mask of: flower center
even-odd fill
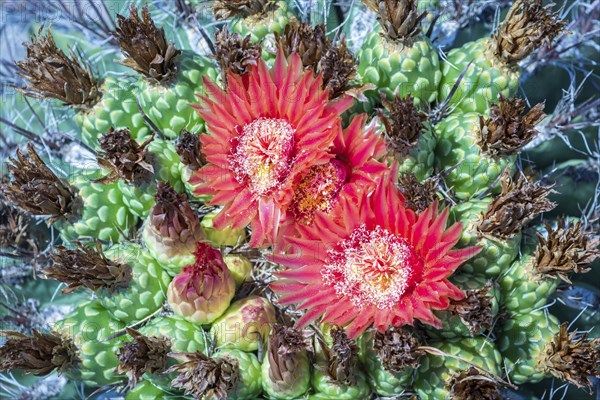
[[[347,239],[342,240],[332,249],[328,251],[328,258],[325,266],[321,273],[325,283],[333,287],[338,295],[348,296],[354,305],[360,307],[367,305],[373,305],[380,309],[390,309],[400,300],[403,294],[413,287],[415,279],[422,269],[422,262],[418,256],[404,238],[398,236],[379,226],[369,231],[362,225],[354,230]]]
[[[294,135],[295,131],[287,121],[282,119],[270,119],[260,118],[244,126],[240,135],[234,152],[229,159],[236,178],[240,183],[249,182],[250,189],[255,193],[261,195],[267,194],[277,186],[289,173],[294,145]]]
[[[318,211],[330,212],[333,208],[337,196],[346,181],[347,175],[347,170],[341,161],[334,159],[327,164],[314,166],[307,173],[295,190],[294,195],[290,209],[297,222],[307,225],[313,221],[315,213]]]

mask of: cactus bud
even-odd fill
[[[199,324],[207,324],[211,323],[224,313],[229,306],[235,292],[235,282],[224,261],[220,251],[212,248],[207,244],[198,242],[195,254],[195,263],[185,266],[180,273],[175,276],[168,289],[167,295],[169,304],[176,314],[191,322]]]

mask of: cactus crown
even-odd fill
[[[477,229],[481,236],[490,236],[497,239],[504,239],[513,237],[526,225],[540,214],[552,210],[557,204],[546,198],[552,191],[552,186],[545,186],[541,183],[530,181],[524,175],[520,175],[510,180],[507,170],[501,178],[502,192],[492,201],[483,215]]]
[[[380,33],[392,41],[397,41],[401,43],[406,42],[418,35],[421,31],[419,25],[427,13],[425,12],[419,13],[416,0],[363,0],[363,3],[369,8],[378,14],[377,19],[384,32]]]
[[[292,19],[286,26],[282,35],[275,33],[275,37],[277,46],[287,58],[291,53],[297,53],[300,57],[305,68],[310,68],[317,71],[319,63],[331,45],[331,42],[327,35],[326,29],[324,24],[319,24],[315,26]]]
[[[450,391],[452,400],[501,400],[498,384],[487,374],[475,367],[471,367],[466,370],[460,371],[449,380],[447,387]]]
[[[591,387],[592,383],[589,378],[591,376],[600,377],[600,371],[598,361],[600,358],[600,338],[595,338],[587,341],[588,334],[584,333],[578,339],[576,333],[569,334],[566,322],[561,324],[559,332],[555,335],[554,340],[547,345],[539,365],[542,369],[544,373],[548,373],[558,378],[569,382],[581,388],[586,387]]]
[[[251,16],[262,17],[268,13],[275,10],[278,6],[276,0],[215,0],[213,7],[213,12],[217,20],[223,20],[238,17],[246,18]]]
[[[94,291],[104,289],[112,294],[122,288],[128,287],[132,279],[132,268],[127,264],[117,262],[105,257],[99,241],[97,241],[95,250],[76,241],[76,249],[71,250],[59,245],[55,246],[55,252],[50,256],[53,264],[44,271],[46,278],[55,279],[67,284],[68,286],[62,290],[63,295],[69,293],[80,287],[85,287]]]
[[[498,31],[492,36],[491,49],[496,56],[510,65],[514,65],[524,59],[536,49],[544,45],[549,45],[556,36],[564,32],[565,21],[558,18],[558,14],[550,11],[552,5],[544,6],[542,0],[517,0],[512,5],[503,23],[498,27]]]
[[[53,332],[49,333],[42,333],[34,329],[32,330],[33,336],[25,335],[19,332],[9,331],[2,332],[0,335],[8,338],[0,349],[0,371],[15,370],[22,370],[32,373],[37,376],[47,375],[56,370],[59,373],[76,366],[79,361],[76,347],[71,339],[61,337],[58,333]]]
[[[137,383],[141,378],[144,373],[162,372],[166,370],[168,365],[168,355],[171,345],[169,339],[162,337],[147,337],[141,334],[137,331],[128,327],[125,331],[134,339],[121,347],[117,355],[119,362],[116,372],[121,373],[125,372],[128,376],[130,388],[135,387]]]
[[[210,399],[219,400],[228,398],[228,393],[237,383],[239,379],[239,364],[237,360],[231,357],[211,358],[199,352],[193,353],[170,353],[169,356],[182,362],[174,365],[164,372],[169,373],[174,372],[179,374],[171,383],[172,387],[184,390],[186,394],[198,399]]]
[[[142,7],[141,18],[139,17],[137,7],[131,5],[129,19],[117,14],[118,26],[113,34],[126,57],[123,64],[133,69],[148,79],[160,82],[167,82],[176,73],[175,58],[182,52],[175,48],[173,43],[168,43],[163,29],[156,27],[146,6]]]
[[[478,144],[481,148],[483,152],[492,157],[505,157],[513,154],[520,148],[531,141],[538,132],[535,127],[545,116],[543,111],[544,107],[544,103],[540,103],[535,106],[525,113],[525,102],[519,98],[509,99],[500,94],[499,103],[490,106],[490,117],[480,117],[480,129],[478,133]]]
[[[405,329],[393,327],[389,327],[385,332],[376,332],[374,335],[373,347],[383,366],[387,371],[396,372],[402,372],[407,368],[417,368],[419,365],[419,359],[426,353],[418,347],[420,344],[415,335]]]
[[[43,25],[39,30],[37,36],[33,35],[30,43],[25,43],[26,49],[26,59],[15,63],[20,70],[18,74],[29,82],[28,86],[18,89],[25,95],[36,98],[52,98],[57,99],[70,106],[85,108],[90,108],[97,103],[101,96],[99,88],[100,84],[93,76],[89,64],[77,58],[74,52],[70,51],[70,58],[56,44],[49,28],[46,35],[42,35]]]
[[[418,213],[420,213],[426,209],[438,199],[437,192],[437,188],[439,181],[437,177],[432,177],[427,179],[422,183],[411,173],[404,173],[399,176],[398,188],[406,199],[406,205]]]
[[[151,211],[149,221],[155,229],[159,232],[163,241],[168,240],[180,242],[186,242],[199,228],[200,224],[199,219],[192,209],[185,193],[178,193],[169,183],[159,182],[155,198],[156,202]]]
[[[76,194],[75,189],[62,179],[52,172],[39,156],[30,142],[27,148],[28,158],[18,149],[16,153],[17,159],[10,158],[7,168],[13,179],[1,187],[7,200],[19,207],[35,215],[50,215],[50,224],[60,219],[71,219],[78,215],[80,207],[80,200]]]
[[[181,159],[181,162],[186,166],[192,170],[197,170],[207,163],[206,159],[202,151],[202,146],[200,140],[199,135],[193,134],[187,130],[183,130],[180,135],[179,142],[177,143],[176,150]]]
[[[591,236],[582,226],[580,221],[567,226],[564,217],[557,220],[557,228],[552,228],[549,224],[545,224],[548,234],[546,239],[542,234],[537,233],[539,243],[536,250],[536,269],[541,275],[554,278],[560,278],[566,282],[571,283],[568,277],[568,273],[583,273],[589,271],[588,265],[600,256],[600,251],[597,246],[600,246],[600,238]]]
[[[116,130],[112,128],[98,140],[101,151],[97,158],[99,165],[105,169],[109,170],[109,174],[101,178],[95,180],[94,182],[106,184],[122,179],[128,183],[133,184],[140,184],[147,181],[152,177],[154,170],[151,161],[151,154],[148,153],[147,147],[154,138],[153,136],[148,139],[141,145],[134,140],[129,129],[124,129]]]
[[[330,332],[333,342],[331,347],[322,341],[321,345],[325,359],[327,364],[326,371],[332,380],[337,383],[344,386],[356,385],[356,373],[358,361],[358,353],[359,349],[355,340],[350,339],[342,328],[337,327],[333,327]]]
[[[492,281],[488,281],[482,288],[469,290],[465,290],[465,297],[460,300],[455,300],[451,301],[448,311],[453,314],[459,316],[462,321],[469,330],[470,334],[474,337],[481,332],[488,331],[492,328],[494,315],[492,311],[492,298],[488,295],[493,285]]]
[[[223,76],[229,71],[235,74],[242,75],[247,73],[250,66],[256,66],[262,54],[262,41],[253,45],[251,42],[251,36],[248,35],[244,38],[237,33],[231,34],[225,26],[221,31],[217,30],[215,34],[215,53],[214,57],[219,65]],[[227,83],[226,78],[223,82]]]
[[[421,133],[425,127],[424,123],[427,119],[426,114],[420,111],[414,104],[414,98],[410,95],[402,99],[397,94],[392,102],[382,95],[382,102],[388,112],[387,115],[383,112],[379,112],[379,116],[384,125],[385,129],[384,136],[389,148],[402,157],[406,156],[416,144]]]

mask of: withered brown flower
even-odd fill
[[[419,348],[420,344],[416,336],[404,328],[391,327],[384,332],[375,332],[373,344],[374,349],[384,368],[389,371],[396,372],[402,372],[407,368],[417,368],[419,365],[419,359],[426,353]]]
[[[252,16],[260,17],[278,8],[276,0],[214,0],[213,12],[217,20],[222,20],[237,17],[246,18]]]
[[[526,176],[519,174],[516,178],[510,179],[507,169],[501,178],[502,192],[490,204],[486,212],[482,215],[477,229],[480,235],[503,239],[514,237],[520,230],[540,214],[551,210],[557,205],[546,197],[552,192],[552,186],[545,186],[540,182],[529,181]]]
[[[81,201],[78,197],[77,190],[55,174],[44,162],[36,152],[33,145],[29,144],[27,148],[27,156],[17,149],[16,158],[10,158],[6,168],[13,179],[0,187],[9,202],[35,215],[50,215],[50,224],[60,219],[71,219],[77,216],[80,210]]]
[[[0,335],[7,338],[6,342],[0,347],[0,371],[15,370],[21,370],[39,376],[46,375],[56,370],[59,374],[76,366],[79,361],[77,354],[77,350],[71,339],[65,338],[56,332],[42,333],[36,330],[32,330],[32,337],[18,332],[9,331],[1,332]]]
[[[574,223],[567,224],[564,218],[559,218],[555,228],[546,222],[547,237],[538,232],[538,244],[535,254],[537,271],[542,275],[554,278],[559,278],[568,283],[571,283],[568,274],[573,273],[583,273],[589,271],[589,265],[598,258],[600,257],[600,237],[594,235],[590,232],[587,233],[580,220]]]
[[[119,364],[116,370],[117,373],[126,373],[129,380],[129,386],[133,389],[144,373],[149,373],[162,372],[166,370],[168,365],[168,355],[171,345],[169,340],[164,337],[149,337],[145,336],[133,329],[128,327],[125,331],[134,339],[120,347],[117,353]]]
[[[117,22],[118,26],[113,33],[126,57],[123,64],[133,69],[148,79],[160,82],[167,82],[176,72],[175,58],[182,52],[175,48],[174,44],[167,41],[164,30],[157,28],[150,14],[146,5],[142,8],[140,17],[136,6],[131,5],[129,18],[117,15]]]
[[[202,151],[202,147],[199,136],[186,130],[183,130],[180,135],[176,148],[176,150],[181,159],[181,162],[192,171],[198,170],[207,163],[204,153]]]
[[[71,49],[68,57],[56,44],[50,29],[43,36],[43,25],[38,31],[37,35],[33,35],[30,43],[25,43],[26,49],[26,59],[15,64],[19,69],[18,74],[30,83],[27,86],[19,89],[25,95],[37,98],[51,98],[59,100],[65,104],[76,107],[90,108],[100,99],[101,95],[99,88],[100,84],[92,74],[90,66],[84,61],[80,60]]]
[[[112,294],[122,288],[129,287],[132,277],[132,268],[127,264],[119,263],[107,258],[103,252],[100,244],[97,240],[95,249],[86,246],[79,242],[75,242],[76,249],[69,249],[59,245],[54,247],[54,253],[50,256],[53,264],[44,270],[45,278],[56,279],[68,285],[62,290],[63,294],[69,293],[80,287],[85,287],[94,291],[104,289]]]
[[[167,374],[173,372],[180,374],[170,383],[172,387],[184,390],[185,394],[193,397],[197,399],[205,399],[218,400],[227,399],[229,391],[234,388],[240,378],[239,373],[239,362],[233,358],[228,356],[217,358],[211,358],[199,352],[193,353],[170,353],[169,356],[180,361],[182,361],[166,370]]]
[[[140,145],[133,138],[129,129],[122,129],[116,130],[111,127],[109,131],[103,135],[99,140],[99,145],[101,150],[97,157],[98,164],[102,167],[110,171],[108,175],[95,180],[94,182],[106,184],[122,179],[128,183],[136,185],[149,181],[154,173],[154,169],[152,165],[152,155],[148,151],[147,146],[154,140],[154,136],[152,136]]]
[[[222,30],[217,30],[215,34],[215,52],[214,57],[219,65],[221,71],[224,75],[229,72],[240,75],[247,74],[249,66],[256,66],[262,54],[262,41],[256,44],[252,44],[250,35],[243,37],[237,33],[230,33],[225,26]],[[224,79],[225,84],[228,81]]]
[[[409,95],[403,99],[396,95],[394,100],[390,101],[384,96],[382,96],[382,102],[387,112],[380,111],[379,116],[385,128],[384,137],[389,149],[396,153],[401,158],[405,157],[412,149],[416,144],[422,132],[425,128],[424,122],[427,121],[427,116],[415,106],[413,97]]]
[[[492,157],[505,157],[513,154],[519,149],[531,141],[538,133],[536,126],[545,116],[544,111],[544,103],[540,103],[531,108],[528,112],[525,112],[525,101],[519,98],[514,98],[510,99],[500,95],[499,102],[490,106],[490,117],[480,117],[480,128],[478,134],[478,144],[484,153]]]
[[[420,23],[428,13],[418,11],[418,5],[416,0],[362,0],[367,7],[378,14],[377,19],[382,28],[381,34],[393,41],[408,45],[410,40],[416,36],[421,32]]]
[[[569,334],[568,329],[568,323],[565,322],[561,324],[559,332],[555,336],[553,342],[548,344],[538,366],[544,372],[582,388],[593,386],[590,377],[600,378],[600,338],[588,339],[588,333],[584,333],[580,335],[573,333]]]
[[[520,61],[524,59],[536,49],[551,43],[555,37],[564,32],[566,21],[560,20],[557,12],[551,13],[552,4],[544,6],[542,0],[515,0],[503,23],[498,27],[498,31],[492,36],[491,49],[495,55],[510,65],[515,65]]]

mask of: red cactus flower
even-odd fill
[[[225,91],[206,78],[204,83],[209,95],[201,98],[201,105],[195,107],[206,122],[208,134],[201,137],[202,145],[208,164],[196,172],[189,181],[196,186],[196,193],[214,195],[210,204],[224,206],[223,211],[213,220],[217,230],[228,226],[240,228],[250,224],[253,232],[250,244],[256,246],[273,243],[277,236],[277,230],[293,197],[293,185],[299,176],[314,165],[326,163],[331,156],[327,154],[340,128],[340,114],[352,104],[350,97],[330,102],[328,91],[322,89],[322,78],[311,70],[304,71],[301,59],[295,53],[286,59],[280,52],[271,71],[262,60],[243,77],[230,72],[226,75],[227,87]]]
[[[358,202],[346,197],[342,198],[333,218],[322,212],[316,213],[313,224],[299,230],[301,236],[288,239],[291,250],[285,253],[272,256],[272,260],[287,268],[278,273],[278,280],[270,285],[279,296],[281,304],[293,304],[307,312],[296,322],[300,328],[320,317],[323,322],[346,327],[349,336],[355,338],[372,324],[382,332],[390,326],[400,326],[414,323],[414,318],[437,327],[441,324],[431,311],[448,308],[450,299],[462,299],[464,294],[447,279],[462,263],[477,252],[477,248],[453,249],[461,235],[462,226],[458,223],[447,229],[448,208],[438,214],[438,205],[434,204],[419,215],[405,207],[403,198],[394,185],[395,170],[382,176],[377,183],[377,189],[372,193],[364,193]]]
[[[389,169],[387,165],[379,161],[384,158],[386,151],[385,143],[381,137],[374,132],[374,127],[365,130],[366,113],[354,118],[348,127],[343,131],[339,131],[330,152],[333,157],[327,163],[313,166],[309,169],[294,188],[294,194],[284,222],[280,229],[281,237],[294,236],[297,229],[312,223],[317,212],[321,211],[333,216],[333,209],[338,206],[340,197],[348,196],[357,199],[362,191],[371,189],[374,185],[377,178]]]

